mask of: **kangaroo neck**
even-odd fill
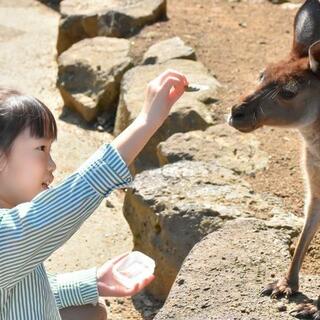
[[[300,133],[302,136],[304,140],[305,147],[309,152],[315,156],[320,159],[320,119],[317,119],[317,120],[309,125],[302,128],[299,128]]]

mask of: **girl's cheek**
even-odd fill
[[[36,152],[33,156],[32,158],[31,156],[31,162],[33,162],[29,164],[35,167],[40,169],[45,168],[45,164],[47,160],[47,156],[46,153],[42,152]]]
[[[44,179],[44,157],[35,156],[37,157],[31,157],[24,162],[19,171],[20,171],[21,176],[24,176],[25,184],[39,184],[40,180]]]

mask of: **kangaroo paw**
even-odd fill
[[[306,319],[320,320],[320,300],[318,296],[318,300],[313,303],[310,302],[306,303],[299,304],[295,309],[290,311],[290,314],[295,317],[301,319],[308,318]]]
[[[297,292],[299,288],[298,284],[296,284],[290,283],[286,277],[284,277],[284,278],[268,284],[267,286],[260,291],[260,296],[263,296],[268,295],[272,297],[270,298],[278,298],[282,296],[284,296],[288,297],[292,295]]]

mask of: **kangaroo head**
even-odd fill
[[[264,125],[299,128],[308,125],[317,120],[320,109],[320,4],[319,0],[306,0],[299,10],[295,18],[294,29],[294,38],[290,57],[287,60],[268,66],[262,74],[260,84],[253,93],[243,98],[240,104],[233,107],[229,119],[229,124],[241,131],[246,132],[252,131]]]
[[[261,82],[257,89],[251,94],[245,97],[239,105],[233,107],[229,119],[229,124],[241,131],[246,132],[252,131],[264,125],[287,127],[302,127],[308,125],[318,119],[320,107],[320,42],[316,42],[310,49],[308,58],[303,58],[277,63],[266,68],[261,77]]]

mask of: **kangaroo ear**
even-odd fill
[[[320,75],[320,41],[318,41],[316,42],[310,46],[309,51],[309,62],[310,68],[315,74]]]
[[[294,56],[299,58],[308,56],[308,50],[311,45],[316,41],[320,40],[320,4],[319,0],[306,0],[300,8],[297,13],[295,17],[294,24],[294,37],[292,49],[291,54]]]

